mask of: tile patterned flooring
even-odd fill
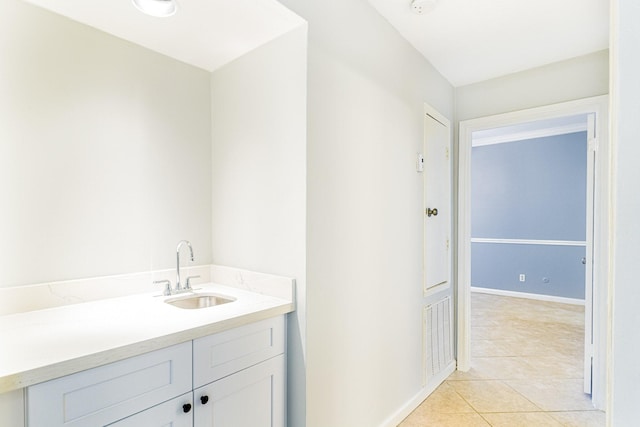
[[[594,410],[589,397],[583,393],[583,361],[584,307],[578,306],[476,293],[472,293],[472,358],[469,372],[455,372],[401,423],[398,427],[473,427],[477,426],[510,427],[544,427],[549,426],[602,427],[606,424],[604,412]]]

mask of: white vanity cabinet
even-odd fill
[[[176,427],[285,427],[285,321],[284,316],[278,316],[211,335],[32,386],[26,390],[27,427],[160,427],[170,425]]]
[[[194,340],[194,427],[285,427],[285,358],[284,317],[280,316],[200,339]]]

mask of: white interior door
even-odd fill
[[[450,132],[447,120],[432,113],[426,113],[425,118],[424,165],[424,266],[424,289],[425,293],[434,288],[449,286],[450,282],[450,269],[451,209],[451,171],[450,148]]]
[[[595,159],[597,147],[595,114],[588,114],[587,138],[588,142],[587,163],[587,194],[586,203],[587,207],[586,220],[586,253],[584,261],[585,267],[585,329],[584,370],[584,392],[588,394],[592,394],[593,356],[594,347],[593,322],[593,270],[594,266],[593,259],[594,213],[595,163]]]

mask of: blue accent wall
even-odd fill
[[[472,148],[472,238],[576,241],[585,241],[586,219],[587,136],[585,131],[570,134],[476,147]],[[585,271],[581,260],[585,255],[585,248],[580,246],[529,245],[494,243],[472,243],[472,286],[580,299],[584,298]],[[519,282],[519,274],[526,274],[525,282]]]
[[[584,240],[586,225],[586,172],[587,140],[586,131],[571,134],[477,147],[472,148],[472,237],[550,240]]]
[[[581,261],[585,254],[585,247],[575,246],[561,246],[479,243],[472,243],[471,267],[472,271],[472,285],[478,287],[519,292],[554,296],[577,299],[584,299],[585,287],[585,269]],[[525,274],[525,282],[519,282],[519,274]]]

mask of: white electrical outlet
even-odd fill
[[[519,277],[519,281],[521,282],[525,282],[526,280],[526,275],[524,274],[520,274]]]

